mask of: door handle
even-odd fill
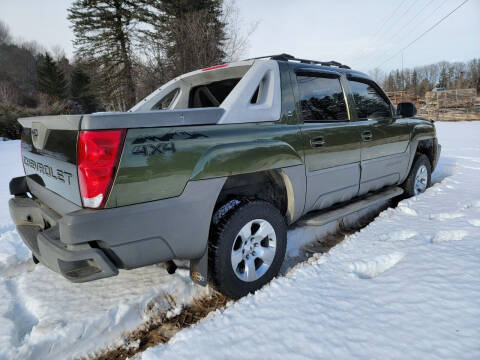
[[[363,140],[364,141],[368,141],[372,140],[373,136],[372,132],[368,130],[366,131],[364,131],[361,135],[361,136]]]
[[[310,145],[315,148],[316,147],[320,147],[324,145],[326,143],[323,137],[321,136],[319,137],[315,137],[317,138],[310,139]]]

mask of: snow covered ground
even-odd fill
[[[253,296],[248,296],[213,314],[197,325],[180,332],[167,344],[148,349],[143,355],[144,360],[194,357],[198,359],[227,358],[275,358],[282,356],[293,359],[480,359],[480,123],[437,123],[439,138],[443,146],[442,158],[434,178],[436,184],[425,193],[415,198],[402,201],[396,209],[388,209],[369,225],[332,249],[329,253],[317,256],[291,270],[286,277],[278,278]]]
[[[292,269],[257,293],[230,304],[225,310],[212,313],[197,325],[181,331],[167,344],[148,349],[143,355],[144,360],[163,358],[276,358],[281,355],[290,358],[366,358],[480,359],[480,141],[480,123],[437,123],[438,135],[443,148],[441,160],[433,179],[436,184],[421,196],[401,202],[397,208],[386,210],[371,224],[332,249],[328,254],[316,256]],[[151,303],[157,310],[169,308],[162,294],[170,292],[179,308],[209,290],[191,284],[185,269],[172,276],[158,266],[123,272],[117,277],[84,284],[72,284],[42,266],[33,266],[28,250],[21,242],[9,217],[7,204],[9,178],[22,174],[18,141],[0,142],[0,238],[0,359],[65,359],[90,355],[107,346],[114,347],[122,342],[122,334],[136,328],[149,317]],[[289,232],[289,255],[296,256],[300,245],[336,228],[334,224],[320,228],[298,228]]]

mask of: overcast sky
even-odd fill
[[[251,57],[285,52],[300,57],[323,60],[336,60],[361,70],[366,71],[379,66],[384,70],[401,67],[401,54],[388,61],[387,60],[461,3],[462,0],[298,0],[236,0],[245,28],[258,21],[258,27],[251,37],[249,50],[245,57]],[[442,61],[465,61],[480,56],[480,0],[469,0],[466,4],[421,39],[404,51],[404,67],[410,67]],[[0,19],[8,25],[13,36],[25,40],[35,40],[50,50],[56,45],[64,48],[68,56],[72,56],[74,50],[72,43],[73,35],[66,17],[71,0],[0,0]]]

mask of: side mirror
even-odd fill
[[[409,102],[402,102],[397,105],[397,107],[396,114],[404,118],[412,117],[417,114],[417,110],[414,104]]]

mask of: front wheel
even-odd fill
[[[255,291],[270,281],[279,271],[284,259],[286,247],[286,225],[283,217],[277,208],[268,202],[256,200],[241,205],[226,215],[216,226],[215,232],[210,244],[211,274],[214,286],[221,292],[232,298],[239,298]]]
[[[418,154],[415,159],[409,174],[403,185],[404,190],[407,197],[412,197],[424,192],[430,185],[431,181],[431,165],[429,160],[427,156],[423,154]]]

